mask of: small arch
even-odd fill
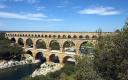
[[[98,37],[95,35],[93,35],[92,38],[95,39]]]
[[[40,37],[40,35],[37,36]]]
[[[83,38],[82,34],[81,36],[80,34],[79,38]]]
[[[49,38],[51,38],[51,35],[49,35]]]
[[[75,36],[74,34],[73,38],[77,38],[76,34]]]
[[[35,36],[36,37],[37,37],[36,33]]]
[[[32,35],[29,34],[28,36],[30,37]]]
[[[68,34],[68,38],[71,38],[70,34],[69,36]]]
[[[66,35],[63,35],[63,38],[66,38]]]
[[[87,35],[84,37],[87,39],[89,39],[89,36]]]
[[[58,35],[58,39],[59,38],[62,36]]]
[[[11,42],[14,43],[16,43],[16,39],[15,38],[11,38]]]
[[[49,61],[56,63],[60,63],[59,57],[54,54],[51,54],[49,57]]]
[[[24,36],[27,37],[27,34]]]
[[[47,35],[44,36],[47,38]]]
[[[57,37],[55,36],[57,35],[53,35],[53,38]]]
[[[42,34],[41,37],[44,37]]]

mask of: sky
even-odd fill
[[[94,32],[100,28],[102,31],[107,32],[112,32],[118,29],[122,28],[128,16],[128,0],[0,0],[0,30],[13,31],[63,31],[82,32]]]

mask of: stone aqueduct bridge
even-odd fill
[[[15,40],[15,41],[17,44],[19,39],[21,39],[23,42],[23,47],[27,53],[27,51],[31,51],[34,58],[36,56],[38,52],[42,52],[44,57],[46,57],[46,61],[49,61],[50,60],[50,56],[53,54],[54,54],[59,57],[60,64],[61,63],[63,63],[65,59],[72,58],[74,57],[72,56],[78,55],[80,54],[80,50],[81,44],[89,42],[95,45],[96,41],[97,36],[98,38],[98,33],[94,32],[6,32],[5,36],[11,40]],[[67,53],[66,52],[64,49],[64,43],[68,41],[72,41],[75,46],[74,45],[75,52],[73,54]],[[38,49],[36,46],[37,41],[38,41],[40,40],[44,41],[44,42],[46,46],[46,48],[45,49],[41,48],[43,49]],[[54,50],[50,47],[50,45],[53,41],[57,42],[59,44],[59,48],[56,52],[59,52],[57,53],[54,52],[56,51]],[[26,43],[29,38],[31,40],[33,44],[32,43],[31,48],[27,46],[27,43]],[[101,33],[104,35],[111,34],[110,32],[103,32],[105,33]]]

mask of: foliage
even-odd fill
[[[128,31],[128,25],[127,25],[128,23],[126,23],[124,28],[121,29],[120,32],[119,32],[115,34],[109,35],[107,36],[101,37],[98,39],[98,43],[96,47],[96,52],[94,60],[95,68],[100,75],[107,80],[127,80],[128,78],[128,34],[127,29]]]
[[[96,72],[94,68],[93,62],[93,58],[89,56],[85,55],[87,56],[81,56],[83,57],[79,58],[78,63],[76,67],[76,80],[103,80]]]
[[[8,60],[13,59],[20,60],[21,54],[24,53],[22,48],[20,47],[17,46],[19,45],[12,43],[11,42],[11,41],[7,39],[4,38],[0,40],[0,59],[4,59]]]

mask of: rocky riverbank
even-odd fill
[[[19,61],[15,61],[13,60],[7,61],[4,60],[0,62],[0,69],[8,68],[11,67],[19,65],[30,64],[31,62],[32,61],[25,60]]]
[[[53,72],[59,70],[64,66],[58,63],[44,63],[42,64],[41,64],[39,69],[37,69],[32,73],[31,77],[34,77],[40,75],[45,75],[50,72]]]

